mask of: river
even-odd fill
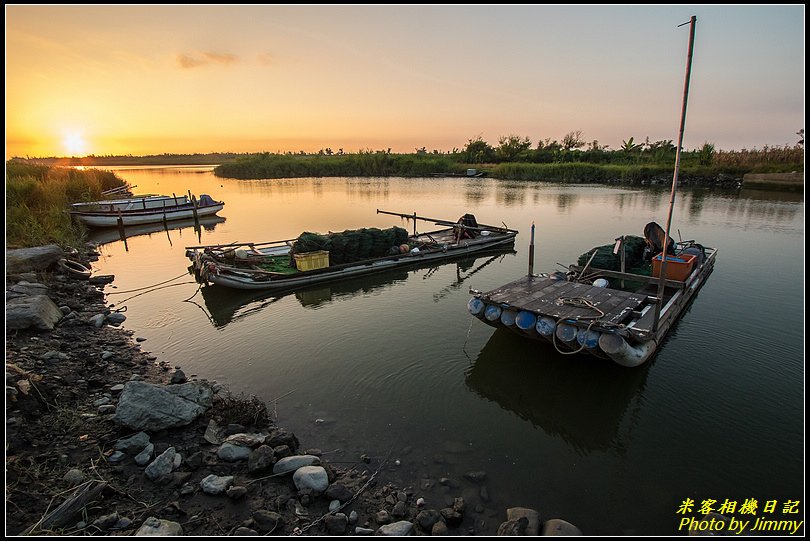
[[[259,396],[275,409],[279,424],[295,432],[304,447],[320,447],[329,461],[355,462],[364,452],[377,461],[390,457],[385,475],[401,486],[411,486],[438,509],[448,494],[464,496],[471,513],[478,504],[484,532],[494,533],[508,506],[538,509],[542,520],[561,517],[592,535],[672,535],[684,517],[697,516],[702,503],[734,501],[758,500],[757,517],[785,521],[799,516],[782,513],[785,502],[801,500],[804,488],[804,196],[761,192],[679,191],[673,214],[672,235],[719,249],[714,272],[654,358],[639,368],[629,369],[593,358],[558,354],[552,347],[493,329],[468,315],[469,287],[488,291],[527,273],[530,226],[536,224],[535,272],[558,270],[592,248],[624,234],[642,235],[646,222],[665,224],[670,190],[503,181],[486,178],[318,178],[242,181],[214,177],[211,167],[113,168],[140,193],[209,195],[226,203],[219,220],[207,220],[199,234],[190,226],[117,240],[115,233],[99,236],[101,258],[92,265],[94,273],[116,275],[108,302],[127,307],[125,327],[146,339],[142,347],[190,374],[224,383],[234,392]],[[501,224],[520,230],[514,251],[428,268],[394,271],[277,297],[200,288],[189,274],[185,248],[192,245],[288,239],[303,233],[411,224],[376,209],[454,220],[470,212],[482,223]],[[485,492],[462,476],[469,471],[486,471]],[[677,513],[687,498],[696,501],[692,513]]]

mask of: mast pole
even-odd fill
[[[686,117],[687,105],[692,63],[694,44],[696,16],[691,16],[690,21],[681,25],[690,24],[690,29],[688,51],[682,101],[682,108],[675,162],[674,172],[664,238],[662,241],[663,249],[659,282],[657,294],[658,299],[655,310],[653,325],[653,332],[657,331],[662,306],[664,301],[663,297],[665,288],[668,245],[675,197],[678,179]]]

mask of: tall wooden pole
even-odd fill
[[[670,198],[668,215],[666,223],[664,238],[662,242],[663,248],[659,282],[657,294],[657,302],[654,316],[653,331],[657,331],[661,310],[663,306],[667,263],[667,254],[669,243],[672,215],[678,179],[686,117],[687,105],[692,63],[694,44],[696,16],[692,16],[689,22],[681,25],[690,24],[690,31],[687,60],[682,102],[682,109],[676,154],[675,165]]]

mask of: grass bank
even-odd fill
[[[102,199],[102,191],[126,185],[124,181],[111,172],[92,169],[82,170],[8,161],[6,165],[6,248],[30,247],[48,244],[58,244],[65,247],[78,245],[86,237],[86,230],[82,225],[74,222],[68,212],[69,204],[76,202]]]

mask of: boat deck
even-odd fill
[[[562,319],[594,318],[600,314],[588,305],[569,304],[566,300],[583,299],[604,313],[599,321],[620,324],[633,312],[647,302],[648,296],[644,294],[594,286],[587,284],[552,279],[548,277],[524,276],[517,280],[486,293],[483,298],[491,302],[509,306],[514,309],[530,311],[536,314]]]

